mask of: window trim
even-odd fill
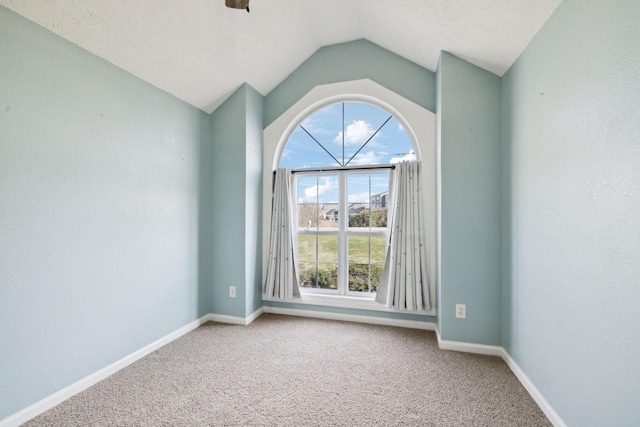
[[[349,215],[340,215],[337,229],[329,231],[301,231],[298,224],[296,230],[296,235],[329,236],[337,235],[338,239],[338,286],[336,290],[317,288],[307,288],[300,286],[300,291],[304,289],[305,293],[331,295],[338,297],[368,298],[373,300],[376,293],[350,291],[348,282],[349,260],[348,242],[350,236],[370,236],[387,238],[387,229],[379,231],[357,231],[348,225]],[[345,212],[349,204],[348,200],[349,176],[377,174],[376,172],[384,171],[388,173],[389,165],[380,165],[380,167],[353,169],[346,167],[339,169],[333,169],[327,173],[319,172],[312,170],[306,171],[301,169],[297,171],[295,175],[316,177],[325,176],[334,176],[338,178],[340,212]],[[297,178],[293,187],[297,188]]]
[[[436,145],[436,114],[369,79],[356,80],[320,85],[314,87],[265,128],[263,132],[263,220],[262,281],[264,282],[267,268],[271,214],[272,173],[276,170],[283,149],[291,134],[302,119],[321,107],[340,102],[359,101],[378,106],[396,117],[408,133],[416,148],[416,158],[434,172],[422,174],[423,184],[425,191],[425,226],[429,237],[430,255],[427,261],[429,269],[430,289],[433,299],[436,303],[431,311],[414,314],[436,315],[437,306],[436,291],[439,274],[440,252],[438,229],[440,220],[438,216],[439,206],[439,199],[437,178],[439,173],[439,156]],[[348,296],[335,296],[345,300],[341,302],[325,298],[321,301],[314,299],[312,303],[304,294],[303,298],[287,302],[295,304],[308,304],[379,311],[398,312],[371,301],[369,307],[352,306]]]

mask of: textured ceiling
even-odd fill
[[[435,70],[440,51],[445,50],[498,75],[503,75],[562,1],[555,0],[251,0],[251,13],[226,8],[222,0],[0,0],[3,5],[144,80],[207,112],[211,112],[243,83],[248,82],[265,96],[320,47],[365,38],[430,70]]]

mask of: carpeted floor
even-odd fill
[[[27,426],[363,426],[550,426],[548,420],[501,358],[438,350],[434,332],[399,328],[265,314],[248,326],[208,323],[171,343],[25,424]]]

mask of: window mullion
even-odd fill
[[[344,296],[347,292],[348,286],[348,245],[347,232],[349,217],[347,198],[348,198],[347,179],[347,173],[342,171],[339,175],[339,212],[338,243],[339,247],[338,254],[338,289],[340,294]]]
[[[315,287],[319,289],[319,280],[318,276],[319,272],[319,237],[317,233],[318,231],[318,227],[316,224],[315,243]],[[319,192],[316,190],[315,209],[316,215],[316,220],[317,222],[318,212]],[[319,178],[320,177],[316,176],[316,189],[318,188],[319,184]]]
[[[373,213],[371,203],[371,193],[372,195],[371,186],[371,174],[368,177],[368,183],[369,203],[368,207],[369,211],[369,218],[368,241],[368,261],[367,270],[368,276],[367,281],[368,291],[371,292],[371,235],[372,219]]]

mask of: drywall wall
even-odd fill
[[[209,312],[207,255],[209,242],[209,197],[204,190],[210,179],[203,163],[210,158],[210,123],[208,115],[179,101],[0,6],[0,412],[0,420],[126,356]]]
[[[210,305],[212,313],[239,317],[245,317],[246,298],[245,279],[245,201],[247,189],[246,182],[246,84],[234,92],[211,116],[212,136],[212,194],[213,198],[212,211],[211,298]],[[236,287],[237,297],[231,298],[229,294],[229,286]]]
[[[442,339],[490,345],[500,345],[501,339],[501,113],[501,78],[445,52],[441,54],[437,72],[438,94],[438,127],[440,166],[440,248],[440,266],[438,322]],[[460,319],[455,316],[456,304],[466,304],[466,319]]]
[[[211,313],[244,318],[261,307],[261,279],[259,267],[261,263],[261,223],[258,218],[261,213],[262,181],[262,111],[263,97],[248,84],[244,84],[225,101],[211,116],[212,136],[212,185],[211,192],[213,199],[212,215],[211,298]],[[236,287],[236,297],[230,297],[229,286]]]
[[[640,426],[638,404],[640,397],[640,262],[640,49],[640,3],[634,0],[601,1],[595,0],[565,0],[503,79],[504,120],[504,305],[503,345],[568,426]]]
[[[387,88],[430,111],[435,112],[435,73],[401,57],[367,40],[358,40],[321,48],[316,52],[265,97],[264,126],[268,126],[296,102],[317,85],[363,79],[367,78]]]
[[[262,170],[263,136],[263,119],[264,97],[252,87],[247,85],[246,96],[246,196],[245,221],[246,233],[245,237],[246,269],[246,287],[247,291],[246,304],[246,317],[262,307],[262,276],[261,271],[262,259]]]

